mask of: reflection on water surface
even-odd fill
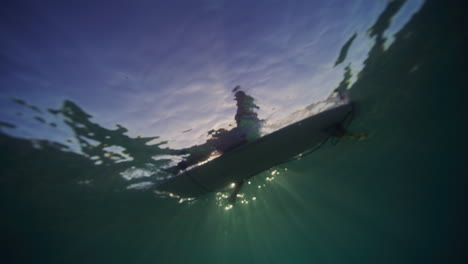
[[[228,92],[213,100],[225,104],[226,98],[237,103],[237,111],[228,111],[230,107],[218,112],[219,107],[200,101],[198,95],[208,91],[212,95],[220,95],[219,90],[208,90],[211,84],[205,83],[204,92],[198,88],[201,84],[194,80],[194,85],[182,85],[170,95],[162,88],[158,92],[163,94],[169,102],[172,96],[177,95],[179,103],[164,109],[170,111],[187,102],[184,98],[187,94],[192,98],[188,104],[197,103],[198,107],[184,111],[178,111],[176,116],[170,115],[156,121],[155,125],[163,136],[159,137],[156,129],[152,136],[138,136],[139,124],[136,131],[119,124],[113,129],[106,120],[103,125],[76,103],[67,99],[57,108],[41,108],[28,101],[38,101],[34,98],[25,99],[13,97],[10,102],[4,102],[9,110],[3,115],[1,124],[4,140],[9,140],[11,136],[25,138],[34,149],[45,151],[49,149],[79,155],[88,160],[90,164],[106,168],[107,178],[114,178],[114,182],[123,181],[119,183],[129,189],[147,189],[157,182],[186,169],[206,161],[238,146],[312,115],[349,100],[348,90],[356,79],[354,72],[359,71],[359,61],[364,61],[364,56],[358,57],[358,49],[366,48],[363,44],[370,39],[376,40],[369,53],[370,57],[384,47],[388,38],[384,33],[392,24],[391,19],[404,6],[406,15],[400,19],[408,19],[411,15],[406,9],[411,6],[414,12],[418,7],[417,0],[407,4],[403,1],[394,1],[389,4],[366,33],[354,30],[344,43],[330,68],[324,70],[329,73],[342,71],[344,75],[341,81],[330,79],[330,84],[335,83],[335,89],[324,83],[315,89],[312,83],[302,83],[301,88],[287,89],[285,93],[271,85],[268,92],[260,93],[262,85],[252,83],[249,78],[242,77],[242,82],[252,85],[245,90],[236,85],[229,99]],[[131,73],[116,72],[120,75],[111,86],[131,85],[136,76]],[[327,96],[304,105],[303,100],[318,90]],[[90,176],[82,176],[75,184],[94,185],[98,181]],[[271,102],[267,102],[271,96],[296,98],[293,106],[289,101],[281,102],[276,99]],[[184,125],[176,129],[169,118],[186,120]],[[220,120],[221,115],[224,120],[206,123],[202,119]],[[165,104],[164,100],[155,99],[154,104]],[[323,40],[339,36],[338,35],[323,36]],[[7,78],[6,81],[15,86],[16,81]],[[133,122],[130,118],[122,121],[129,124]],[[317,73],[312,70],[308,74],[313,77]],[[105,99],[100,101],[103,107],[107,105]],[[308,39],[302,39],[298,43],[307,43]],[[300,91],[305,88],[309,89],[308,94]],[[93,94],[92,89],[85,89],[89,94]],[[16,94],[8,91],[5,96]],[[159,124],[173,131],[164,130]],[[146,96],[152,96],[150,92],[146,91]],[[317,54],[327,54],[323,50]],[[301,100],[296,96],[302,93]],[[311,34],[316,29],[310,28]],[[366,64],[372,62],[367,58]],[[251,94],[259,96],[254,99]],[[114,116],[119,117],[118,110]],[[258,77],[264,73],[258,72]],[[185,116],[191,116],[189,121]],[[176,142],[186,142],[181,145]],[[269,109],[272,102],[274,107]],[[163,124],[164,119],[168,125]]]
[[[119,5],[58,3],[15,1],[0,9],[0,30],[5,37],[0,40],[0,189],[5,245],[2,252],[4,261],[14,263],[187,263],[447,263],[456,263],[461,247],[458,238],[463,225],[463,169],[464,93],[463,28],[465,4],[460,1],[284,1],[280,3],[231,1],[221,3],[210,1],[182,7],[169,2],[165,4],[123,2]],[[348,96],[359,104],[359,114],[349,129],[370,135],[363,141],[344,140],[324,147],[319,151],[265,171],[246,182],[235,206],[227,205],[228,188],[194,201],[181,201],[157,196],[151,191],[155,184],[169,175],[165,170],[178,164],[190,154],[181,152],[235,128],[237,107],[232,89],[238,85],[255,100],[256,119],[261,120],[261,134],[267,134],[339,102]]]

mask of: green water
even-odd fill
[[[218,206],[212,195],[190,203],[179,204],[176,200],[159,198],[149,191],[126,191],[116,188],[111,177],[106,177],[106,168],[98,168],[81,156],[53,149],[34,149],[28,141],[2,135],[0,141],[1,160],[2,256],[6,263],[451,263],[462,262],[461,243],[463,235],[463,182],[466,172],[464,160],[466,107],[465,74],[466,20],[463,5],[455,1],[427,1],[423,7],[397,35],[394,44],[384,51],[378,37],[380,24],[376,24],[377,41],[358,80],[351,89],[351,96],[359,105],[359,114],[351,125],[350,130],[368,132],[369,138],[363,141],[340,141],[336,146],[330,144],[307,156],[276,168],[279,172],[271,182],[265,180],[272,170],[257,176],[242,190],[249,204],[238,203],[231,211]],[[98,177],[107,183],[91,189],[75,183],[84,174]]]

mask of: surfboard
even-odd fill
[[[330,128],[345,121],[351,115],[353,108],[353,103],[347,103],[309,117],[264,136],[259,139],[241,146],[218,157],[204,164],[182,172],[175,176],[164,181],[156,187],[156,190],[172,193],[182,197],[197,197],[223,188],[232,183],[247,179],[277,165],[288,161],[301,154],[318,146],[330,137]]]

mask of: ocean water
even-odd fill
[[[313,4],[289,1],[287,5],[279,3],[237,4],[203,0],[202,12],[189,4],[157,5],[154,10],[164,10],[154,22],[147,6],[99,7],[40,5],[31,3],[11,4],[3,11],[1,30],[8,38],[1,41],[0,186],[2,262],[11,263],[463,263],[465,150],[466,93],[465,88],[466,5],[460,1],[398,1],[336,1]],[[334,88],[347,91],[358,107],[348,131],[368,133],[365,140],[339,140],[336,144],[326,143],[317,151],[265,171],[248,180],[235,206],[229,206],[225,198],[229,191],[222,191],[191,200],[183,200],[155,193],[154,189],[168,174],[163,170],[183,159],[176,151],[206,142],[208,130],[233,127],[236,107],[231,90],[239,84],[255,101],[259,118],[264,120],[262,133],[266,134],[317,111],[322,101],[332,102]],[[188,19],[180,25],[170,19],[176,14]],[[132,27],[143,24],[154,28],[134,32]],[[105,24],[118,25],[111,30]]]

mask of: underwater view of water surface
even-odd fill
[[[463,263],[465,161],[466,104],[466,7],[463,1],[412,0],[312,1],[225,1],[221,0],[173,1],[6,1],[0,10],[0,159],[1,263]],[[339,109],[352,109],[337,117]]]

